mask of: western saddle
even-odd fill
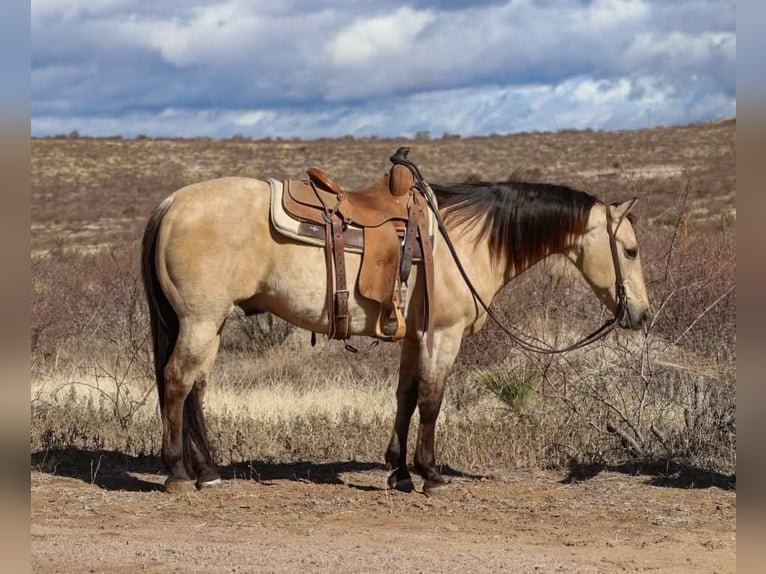
[[[419,173],[416,180],[414,165],[406,158],[410,147],[401,147],[390,158],[393,165],[388,173],[371,185],[358,191],[347,191],[340,187],[320,168],[307,169],[308,180],[285,180],[283,190],[283,208],[290,216],[312,230],[316,240],[322,228],[327,271],[327,308],[330,338],[347,339],[349,335],[348,291],[344,252],[359,234],[363,235],[362,260],[357,287],[360,295],[380,304],[376,327],[376,336],[384,340],[396,341],[402,339],[406,332],[404,312],[407,301],[407,282],[414,258],[422,260],[426,286],[425,295],[424,329],[430,353],[432,345],[428,329],[429,311],[432,307],[433,263],[427,201]]]

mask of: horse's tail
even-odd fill
[[[163,219],[172,202],[172,196],[165,200],[155,209],[150,218],[145,229],[142,243],[141,264],[143,283],[149,309],[155,376],[158,390],[160,410],[164,413],[164,391],[165,383],[164,370],[177,341],[179,330],[179,324],[178,317],[164,293],[159,282],[156,266],[156,253],[158,233]]]
[[[165,378],[165,369],[179,336],[179,319],[161,287],[157,273],[156,262],[157,239],[161,224],[173,200],[171,195],[155,209],[147,223],[142,242],[141,267],[144,287],[149,309],[155,376],[158,393],[160,411],[164,416]],[[195,443],[205,460],[212,460],[206,427],[202,411],[202,406],[197,393],[192,390],[187,396],[184,403],[183,420],[184,464],[189,472],[193,471],[191,457],[192,449],[191,440]]]

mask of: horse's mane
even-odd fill
[[[431,184],[446,224],[452,227],[473,222],[480,227],[479,239],[487,239],[491,257],[496,261],[504,255],[518,273],[550,253],[565,250],[572,236],[584,233],[590,210],[598,200],[588,193],[560,185],[520,181],[513,176],[508,182],[477,182],[441,185]]]

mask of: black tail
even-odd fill
[[[179,333],[179,321],[176,313],[164,293],[158,279],[155,259],[158,234],[163,219],[172,202],[172,198],[168,198],[159,205],[152,214],[148,222],[143,236],[141,262],[143,282],[149,310],[155,373],[160,409],[164,413],[165,376],[164,371],[177,341]],[[202,455],[207,462],[212,459],[209,446],[206,427],[201,404],[194,388],[186,398],[183,411],[183,438],[184,461],[190,476],[194,476],[192,460],[192,440]]]
[[[143,283],[149,309],[155,374],[159,397],[160,410],[164,412],[164,390],[165,384],[164,369],[169,359],[178,337],[179,328],[178,316],[163,292],[158,279],[155,260],[157,239],[160,226],[163,219],[172,202],[170,198],[161,203],[152,214],[148,222],[143,236],[141,262]]]

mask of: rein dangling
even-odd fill
[[[506,327],[480,296],[470,279],[457,254],[440,213],[432,190],[422,177],[418,167],[406,157],[410,148],[400,148],[389,158],[392,163],[402,165],[409,168],[413,175],[415,183],[420,189],[429,207],[434,214],[438,227],[462,277],[469,289],[474,299],[494,322],[508,335],[517,346],[526,351],[541,354],[559,354],[579,349],[589,345],[605,337],[622,321],[628,311],[627,302],[627,294],[620,265],[616,240],[616,233],[624,217],[620,219],[613,232],[611,228],[612,221],[609,206],[605,205],[606,217],[607,221],[606,225],[615,273],[615,287],[616,307],[614,316],[597,329],[582,339],[566,347],[559,349],[548,347],[542,347],[523,338]]]

